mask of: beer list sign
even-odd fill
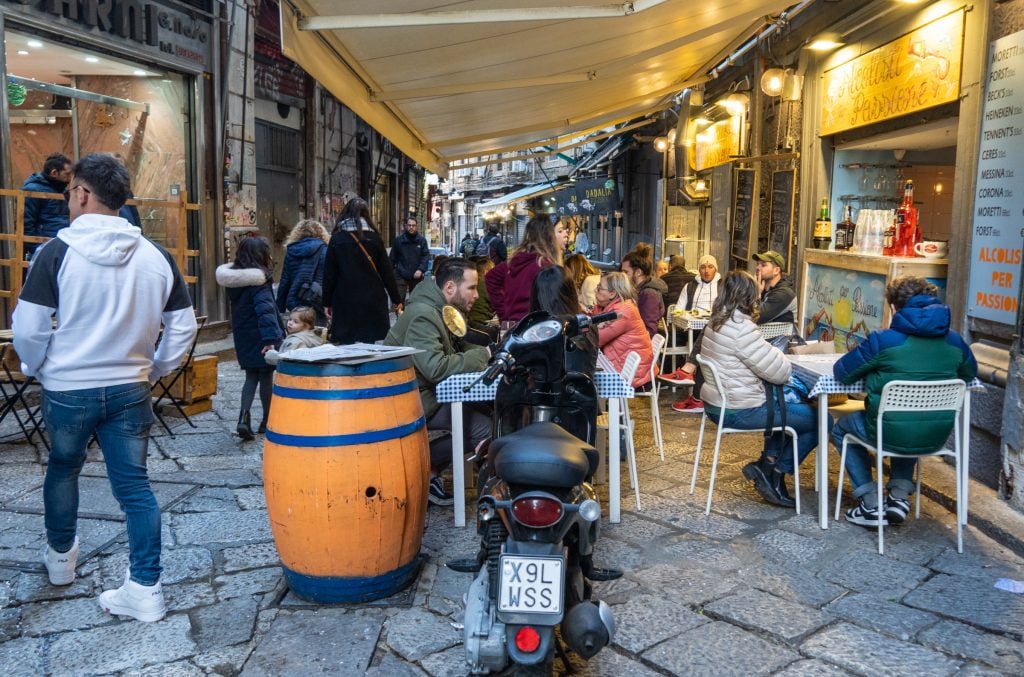
[[[1020,276],[1024,230],[1024,190],[1020,187],[1024,172],[1024,45],[1024,30],[992,42],[983,108],[972,232],[972,251],[967,306],[969,316],[1011,325],[1015,324],[1021,283]]]

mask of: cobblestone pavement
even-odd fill
[[[926,500],[920,520],[889,531],[886,556],[877,556],[874,533],[840,521],[824,532],[817,527],[811,463],[803,478],[804,515],[764,505],[741,476],[740,467],[760,449],[760,435],[732,437],[723,449],[712,515],[702,514],[709,470],[702,468],[694,497],[688,487],[700,416],[674,414],[663,400],[667,460],[662,464],[652,442],[646,403],[635,403],[643,509],[637,511],[629,484],[623,487],[623,520],[603,530],[598,563],[625,568],[625,578],[598,586],[599,594],[612,604],[619,630],[614,644],[589,663],[572,666],[582,675],[653,675],[1024,674],[1024,597],[994,589],[996,578],[1024,578],[1021,559],[969,526],[963,555],[956,554],[952,514]],[[94,599],[100,590],[118,585],[127,562],[126,537],[121,515],[109,493],[99,450],[92,449],[82,477],[79,577],[71,587],[50,587],[38,558],[44,542],[41,493],[45,454],[27,444],[0,443],[0,674],[248,675],[294,674],[465,675],[458,623],[469,576],[445,569],[444,558],[474,551],[474,530],[454,528],[451,509],[431,508],[423,546],[426,561],[415,587],[380,603],[358,607],[313,605],[289,594],[279,568],[261,487],[261,441],[243,443],[233,435],[241,376],[233,362],[222,363],[215,411],[195,417],[195,430],[178,420],[173,438],[155,429],[148,468],[164,515],[164,587],[170,612],[162,622],[146,624],[104,615]],[[996,501],[991,492],[974,491],[973,502]]]

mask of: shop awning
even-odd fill
[[[489,210],[501,207],[507,204],[549,193],[557,190],[560,186],[565,185],[568,181],[551,181],[522,188],[498,198],[481,203],[477,207],[478,210]]]
[[[680,89],[704,81],[709,62],[723,57],[794,0],[636,0],[619,4],[589,4],[582,0],[471,0],[442,6],[431,0],[382,0],[372,3],[337,0],[281,0],[282,51],[323,84],[334,95],[421,165],[444,175],[451,160],[558,143],[559,138],[595,130],[668,107]]]

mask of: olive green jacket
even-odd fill
[[[445,326],[442,317],[442,309],[445,304],[443,294],[431,278],[416,286],[409,297],[405,312],[401,315],[384,340],[385,345],[396,345],[416,348],[422,351],[412,356],[425,415],[428,421],[440,408],[435,393],[436,385],[452,374],[481,371],[486,367],[489,357],[487,349],[480,347],[465,347],[460,340],[452,336]]]

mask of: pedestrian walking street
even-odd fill
[[[993,587],[998,578],[1024,579],[1023,560],[972,525],[965,530],[964,554],[956,554],[953,513],[926,498],[920,519],[888,530],[885,556],[877,555],[875,533],[842,521],[818,528],[811,457],[803,468],[803,515],[762,503],[739,469],[761,451],[762,435],[729,436],[724,444],[712,513],[704,516],[710,452],[704,457],[694,496],[688,490],[700,416],[672,413],[668,391],[661,402],[666,444],[664,464],[654,444],[646,402],[634,401],[642,509],[638,511],[624,471],[621,523],[604,527],[598,546],[598,564],[625,569],[623,579],[598,585],[599,595],[611,604],[618,627],[614,643],[588,663],[570,666],[579,675],[943,675],[1024,674],[1024,596]],[[0,444],[0,673],[7,675],[360,675],[466,675],[461,640],[461,600],[471,578],[444,568],[445,559],[475,552],[474,529],[453,527],[452,509],[430,507],[420,576],[413,587],[377,604],[320,606],[295,597],[286,587],[268,522],[261,479],[262,436],[246,444],[234,435],[242,375],[233,361],[222,361],[214,410],[194,417],[196,429],[175,418],[173,438],[155,425],[149,459],[150,476],[163,512],[163,583],[169,609],[166,619],[150,624],[104,615],[95,600],[99,591],[119,584],[127,562],[126,534],[121,514],[109,491],[98,449],[92,448],[82,476],[79,533],[82,544],[77,580],[68,587],[50,587],[39,557],[45,541],[41,499],[46,453],[22,442]],[[987,488],[971,491],[972,513],[997,523],[1006,509]],[[834,452],[830,463],[834,485],[839,456]],[[940,484],[942,478],[926,471],[926,484]],[[13,433],[10,416],[1,433]]]

